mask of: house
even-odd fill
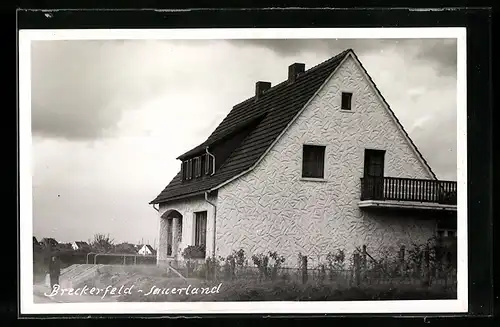
[[[180,171],[151,203],[158,212],[160,221],[158,257],[158,264],[174,259],[181,259],[182,250],[190,245],[205,246],[207,256],[227,256],[234,250],[243,249],[249,255],[274,251],[285,257],[285,265],[296,265],[298,253],[315,257],[340,249],[350,253],[367,244],[372,256],[386,248],[425,242],[443,228],[456,230],[456,181],[439,181],[406,132],[353,51],[349,49],[307,71],[301,62],[288,66],[288,79],[272,88],[270,82],[257,81],[254,96],[234,106],[222,122],[203,143],[178,157],[181,162]]]
[[[145,244],[140,247],[140,249],[136,252],[141,255],[155,255],[156,253],[156,252],[149,244]]]
[[[78,250],[82,251],[83,250],[90,250],[90,247],[88,243],[83,241],[76,241],[71,244],[71,248],[76,251]]]

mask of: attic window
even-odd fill
[[[351,110],[352,108],[352,93],[347,92],[343,92],[342,94],[341,103],[341,109],[344,110]]]
[[[181,175],[183,181],[201,178],[204,176],[208,176],[211,175],[213,167],[213,160],[206,154],[205,154],[184,160],[181,165]]]
[[[195,158],[194,159],[194,175],[196,178],[201,177],[202,172],[201,157],[197,157]]]

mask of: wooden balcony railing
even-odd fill
[[[365,177],[361,179],[361,200],[388,200],[401,201],[426,202],[453,205],[457,205],[457,183],[453,181],[446,181],[388,177]]]

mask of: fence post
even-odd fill
[[[360,285],[360,254],[357,252],[355,252],[354,255],[354,273],[355,285],[358,286]]]
[[[425,285],[430,286],[430,279],[431,275],[430,268],[430,253],[429,248],[427,245],[424,251],[424,281]]]
[[[360,273],[361,277],[365,278],[364,277],[367,270],[367,246],[365,245],[363,245],[362,250],[362,267],[361,265],[362,272]]]
[[[400,272],[401,276],[403,276],[405,272],[405,268],[406,268],[404,264],[405,262],[405,247],[403,244],[400,249]]]
[[[235,264],[234,257],[232,261],[231,259],[230,266],[230,279],[233,280],[235,276]]]
[[[301,267],[302,271],[302,282],[303,284],[307,283],[308,275],[308,267],[307,269],[308,260],[307,256],[302,256],[302,263]]]

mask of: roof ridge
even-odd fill
[[[323,67],[323,66],[328,64],[345,55],[349,52],[353,52],[354,51],[350,48],[349,48],[336,55],[325,60],[315,65],[304,71],[301,75],[303,76]],[[271,88],[265,91],[266,94],[272,91],[277,89],[281,86],[286,85],[288,85],[288,80],[286,79],[271,87]],[[231,108],[235,108],[247,103],[248,102],[255,99],[255,95],[235,105]]]

